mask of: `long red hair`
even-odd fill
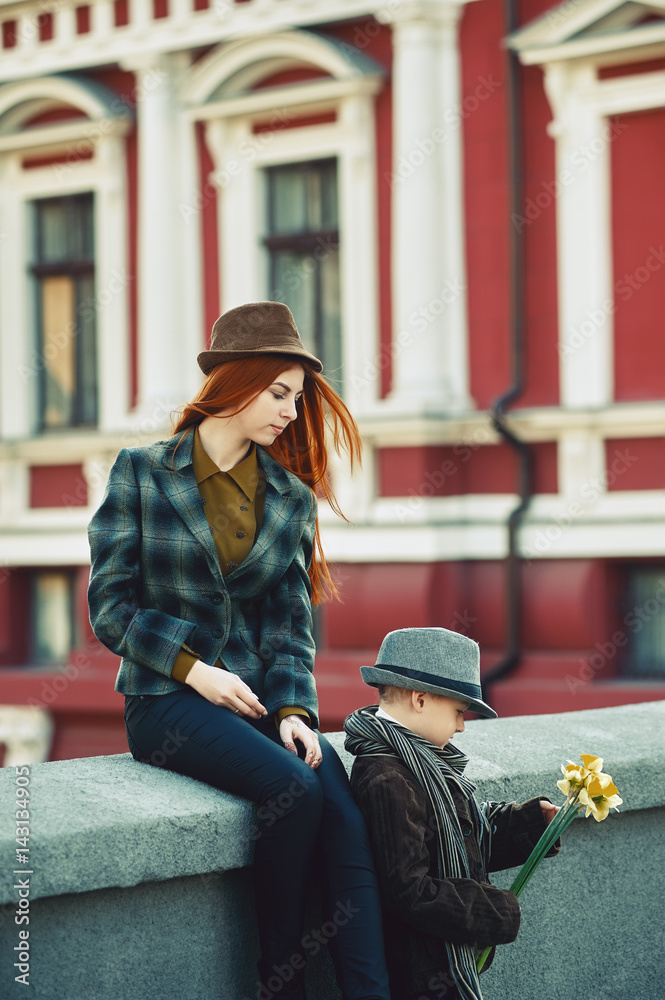
[[[303,358],[278,354],[263,354],[219,364],[209,373],[195,398],[183,407],[175,423],[174,434],[185,431],[199,424],[205,417],[214,415],[225,409],[237,414],[263,391],[269,387],[284,370],[299,364],[304,370],[304,385],[297,419],[291,422],[266,450],[283,466],[296,475],[317,495],[326,499],[336,514],[347,520],[339,507],[330,482],[326,430],[331,433],[333,447],[338,455],[343,449],[348,453],[352,466],[360,460],[361,440],[355,420],[341,398],[321,375]],[[312,600],[314,604],[339,596],[323,553],[317,516],[309,575],[312,587]]]

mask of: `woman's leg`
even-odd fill
[[[320,841],[324,860],[327,889],[326,922],[321,930],[329,942],[339,984],[344,1000],[361,1000],[390,997],[385,961],[379,892],[369,840],[363,817],[353,798],[345,769],[336,752],[326,739],[320,735],[323,760],[317,771],[323,790],[323,814],[320,830]]]
[[[261,956],[258,973],[262,984],[280,979],[279,990],[272,990],[280,1000],[300,1000],[304,996],[302,968],[291,960],[302,952],[301,943],[304,904],[310,858],[321,821],[322,800],[321,785],[316,773],[282,746],[272,718],[252,723],[219,706],[214,705],[192,690],[159,696],[131,696],[126,699],[125,719],[130,749],[135,758],[158,764],[257,803],[257,826],[254,834],[255,850],[254,871]],[[177,733],[178,740],[170,740],[168,756],[162,750],[168,731]]]

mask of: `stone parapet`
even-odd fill
[[[185,777],[137,762],[128,754],[30,765],[27,783],[18,784],[15,767],[0,769],[0,996],[9,1000],[24,994],[13,967],[20,930],[29,930],[31,996],[37,1000],[254,1000],[256,946],[251,887],[253,805]],[[502,948],[481,983],[487,1000],[665,1000],[661,938],[665,917],[663,855],[665,843],[665,701],[599,710],[471,722],[456,742],[471,757],[467,772],[482,798],[518,801],[540,793],[560,802],[556,783],[561,763],[584,752],[602,756],[625,801],[620,813],[601,823],[577,820],[566,834],[559,858],[545,862],[522,897],[523,925],[516,943]],[[15,819],[17,787],[29,790],[29,865],[16,862]],[[326,948],[312,960],[312,1000],[337,1000]],[[29,881],[29,923],[15,923],[16,912],[25,912],[17,883]],[[342,748],[343,734],[328,736],[347,766],[352,762]],[[495,883],[507,888],[514,872],[493,875]],[[314,899],[308,927],[322,920]],[[259,1000],[280,1000],[278,992]]]

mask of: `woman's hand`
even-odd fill
[[[549,824],[554,818],[561,807],[555,805],[544,799],[540,799],[540,805],[546,824]]]
[[[189,670],[185,682],[212,703],[229,709],[236,714],[252,719],[257,719],[267,715],[267,711],[246,683],[238,676],[224,669],[210,665],[199,660]]]
[[[316,733],[308,727],[301,715],[290,715],[282,719],[279,728],[280,737],[286,749],[293,753],[298,753],[294,741],[300,739],[306,751],[305,761],[311,768],[316,769],[322,761],[322,753]]]

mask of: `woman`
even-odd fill
[[[384,1000],[389,996],[383,954],[379,901],[366,832],[338,756],[316,729],[318,705],[313,674],[311,604],[335,590],[320,546],[314,489],[323,493],[339,514],[326,474],[325,411],[330,415],[336,451],[344,444],[353,462],[361,447],[356,425],[342,401],[321,376],[322,363],[305,350],[288,307],[268,301],[236,307],[214,323],[211,348],[197,358],[207,378],[195,400],[184,408],[171,440],[119,452],[103,501],[88,529],[92,558],[89,598],[91,620],[96,636],[122,659],[115,688],[126,696],[125,720],[130,750],[137,761],[165,760],[164,766],[256,802],[255,880],[260,949],[258,997],[268,988],[282,1000],[303,1000],[306,945],[302,938],[309,865],[315,843],[321,846],[326,877],[326,915],[340,930],[329,942],[344,1000]],[[171,754],[160,753],[168,731],[178,730],[181,745]]]

